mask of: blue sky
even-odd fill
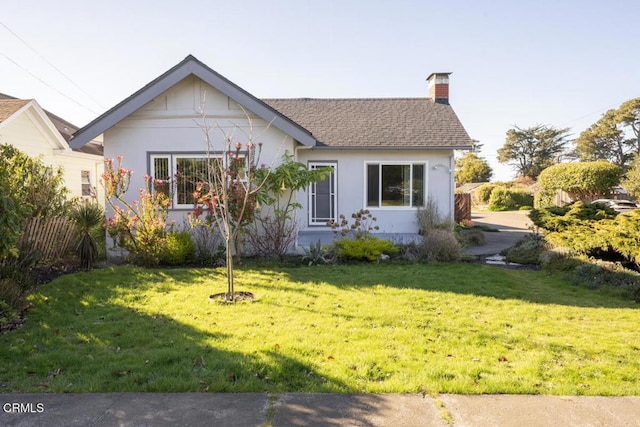
[[[35,98],[43,107],[77,125],[82,126],[191,54],[258,97],[426,97],[426,76],[435,71],[451,71],[450,101],[471,137],[484,144],[481,155],[489,161],[499,179],[513,178],[511,167],[498,164],[495,151],[503,145],[506,131],[514,125],[525,127],[541,124],[570,128],[574,137],[598,119],[603,112],[640,95],[640,58],[638,52],[640,4],[637,0],[581,1],[415,1],[305,0],[235,1],[60,0],[55,2],[27,0],[3,4],[0,24],[0,92],[23,98]]]

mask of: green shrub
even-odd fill
[[[9,325],[19,318],[19,312],[14,309],[12,304],[7,302],[0,297],[0,335],[5,327],[5,325]],[[4,286],[4,280],[0,278],[0,295],[4,294],[3,290]]]
[[[23,227],[26,219],[36,217],[44,218],[64,215],[68,210],[70,203],[67,198],[68,190],[64,187],[63,172],[62,168],[55,169],[45,166],[41,160],[32,158],[9,144],[0,144],[0,258],[5,256],[18,254],[17,244],[24,231]]]
[[[337,249],[337,254],[339,258],[347,260],[368,261],[375,261],[379,259],[382,254],[391,255],[399,253],[399,248],[391,242],[387,240],[379,239],[370,235],[366,235],[353,239],[345,238],[334,241]]]
[[[566,273],[575,270],[579,266],[587,262],[579,257],[564,254],[553,251],[546,251],[541,256],[542,268],[544,272],[553,273],[562,272]]]
[[[475,196],[479,204],[488,204],[491,194],[493,190],[496,186],[496,184],[483,184],[476,188],[475,192]]]
[[[484,233],[481,229],[477,228],[462,228],[457,230],[456,234],[460,243],[465,247],[472,246],[480,246],[484,244],[486,239]]]
[[[583,201],[592,200],[609,193],[620,182],[622,170],[618,167],[606,161],[597,161],[593,162],[583,162],[561,163],[548,167],[541,172],[538,178],[539,188],[545,203],[560,190],[562,190],[569,194],[574,200],[579,200]]]
[[[163,251],[160,258],[160,262],[165,265],[169,265],[173,266],[189,264],[195,261],[195,245],[192,240],[189,232],[185,231],[176,232],[172,231],[167,234],[166,241]]]
[[[618,263],[595,262],[597,263],[585,263],[575,268],[567,277],[571,283],[591,289],[608,288],[613,288],[620,291],[637,302],[640,302],[640,273],[626,269]]]
[[[3,302],[5,307],[3,310],[7,313],[11,312],[20,313],[24,308],[26,304],[25,298],[28,294],[35,286],[35,282],[32,275],[32,270],[34,266],[42,257],[42,252],[34,248],[30,245],[22,245],[18,247],[20,255],[16,256],[11,255],[6,257],[0,261],[0,302]]]
[[[525,190],[513,188],[508,188],[503,186],[499,186],[494,188],[489,199],[488,209],[491,211],[504,211],[517,210],[523,206],[529,206],[533,205],[533,195]]]
[[[606,221],[601,221],[598,225],[600,234],[606,237],[609,242],[610,248],[636,264],[636,266],[640,266],[640,209],[624,214],[618,215],[614,220]]]
[[[545,208],[535,209],[530,212],[529,216],[535,226],[548,231],[562,231],[572,226],[583,225],[588,222],[593,222],[608,219],[613,219],[618,215],[614,210],[607,206],[600,204],[585,204],[579,201],[562,207],[556,207],[554,206]]]
[[[537,265],[541,264],[541,256],[546,248],[546,244],[542,236],[535,234],[529,234],[517,242],[514,246],[503,251],[503,254],[508,262],[529,265]]]
[[[423,236],[423,239],[419,246],[419,256],[421,260],[428,262],[451,262],[460,260],[462,257],[462,250],[453,232],[446,230],[431,230]]]

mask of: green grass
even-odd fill
[[[29,298],[34,306],[24,327],[0,337],[0,392],[45,392],[186,391],[263,392],[519,393],[569,395],[640,395],[640,311],[637,305],[601,291],[591,291],[565,284],[558,277],[532,271],[517,271],[473,264],[402,265],[392,264],[287,268],[245,267],[237,271],[237,290],[254,292],[258,300],[228,305],[208,301],[208,295],[226,290],[223,269],[144,269],[126,266],[64,276],[43,287]]]

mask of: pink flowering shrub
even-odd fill
[[[104,188],[107,202],[113,211],[114,215],[107,219],[107,232],[114,241],[115,245],[127,250],[134,262],[146,265],[154,265],[158,264],[166,246],[167,228],[171,228],[172,224],[167,222],[168,210],[170,203],[166,181],[153,180],[148,174],[144,178],[145,186],[139,190],[139,198],[130,203],[123,199],[130,187],[132,171],[122,167],[122,156],[118,156],[116,166],[111,158],[105,160],[105,171],[102,175],[102,184]]]

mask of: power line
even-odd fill
[[[16,33],[10,29],[7,25],[0,21],[0,25],[2,26],[22,43],[26,46],[39,57],[47,63],[51,67],[62,76],[70,83],[79,90],[90,99],[97,105],[103,109],[106,108],[98,101],[85,91],[76,83],[69,77],[39,52],[29,44]],[[88,110],[90,111],[95,113],[93,110]],[[15,65],[15,61],[10,61],[13,62]],[[41,79],[38,80],[42,81]]]
[[[559,126],[563,126],[580,120],[598,113],[602,114],[602,113],[612,109],[616,108],[614,105],[610,107],[604,109],[600,109],[587,114],[581,116],[577,118],[566,121],[565,122],[560,124]]]
[[[0,52],[0,54],[4,57],[9,61],[28,74],[42,83],[46,86],[55,91],[62,96],[75,104],[94,114],[100,114],[70,97],[59,90],[55,88],[39,77],[9,57],[5,54]]]

